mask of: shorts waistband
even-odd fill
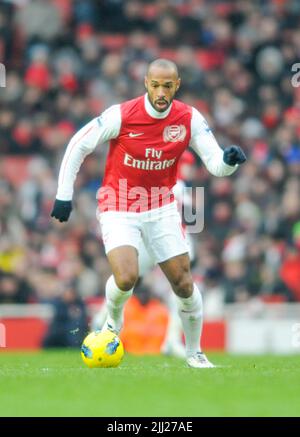
[[[149,210],[142,212],[114,211],[110,211],[100,212],[99,208],[97,208],[97,217],[101,218],[102,217],[115,217],[134,218],[138,218],[144,221],[145,220],[150,221],[159,219],[160,217],[164,217],[175,214],[178,214],[177,203],[176,199],[170,203],[161,207]]]

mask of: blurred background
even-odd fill
[[[205,227],[201,233],[193,235],[196,257],[192,273],[203,294],[205,318],[203,347],[240,352],[300,352],[291,338],[300,321],[300,196],[300,87],[292,85],[292,65],[300,61],[300,4],[298,0],[227,1],[223,0],[126,0],[1,0],[0,5],[0,60],[6,69],[6,87],[0,88],[0,320],[6,327],[7,348],[29,348],[57,346],[77,346],[88,330],[91,317],[101,305],[106,281],[110,274],[95,214],[96,194],[103,177],[107,145],[100,146],[86,159],[76,180],[75,208],[68,224],[61,224],[49,218],[56,192],[59,166],[67,143],[77,130],[107,107],[145,93],[143,79],[149,62],[159,56],[176,61],[183,82],[177,98],[199,109],[207,119],[220,145],[239,144],[246,152],[249,160],[231,178],[213,178],[198,159],[191,165],[186,182],[189,187],[205,187]],[[169,318],[163,298],[170,288],[157,268],[141,284],[139,294],[127,305],[124,338],[126,350],[136,353],[158,353]]]

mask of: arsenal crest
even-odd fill
[[[186,127],[183,125],[172,125],[170,126],[166,126],[163,132],[163,138],[164,142],[173,142],[184,141],[184,140],[186,136]]]

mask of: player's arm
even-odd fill
[[[80,167],[86,156],[93,152],[96,146],[118,136],[120,131],[121,121],[120,105],[114,105],[103,112],[101,116],[95,118],[78,131],[71,139],[66,149],[61,165],[59,173],[57,195],[51,215],[61,222],[67,221],[72,210],[72,201],[75,179]]]
[[[194,107],[193,110],[191,124],[191,136],[190,147],[198,154],[208,170],[213,175],[221,177],[230,175],[235,172],[238,167],[238,165],[246,161],[246,156],[240,147],[236,146],[231,146],[227,147],[223,150],[218,144],[212,132],[203,116]]]
[[[186,186],[185,182],[183,181],[184,180],[178,179],[176,183],[172,188],[173,193],[175,198],[179,205],[181,204],[185,207],[191,208],[193,203],[193,200],[191,195],[186,189],[185,191]]]

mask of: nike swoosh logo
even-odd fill
[[[129,137],[133,138],[136,137],[143,135],[145,133],[134,133],[130,132],[129,135]]]

